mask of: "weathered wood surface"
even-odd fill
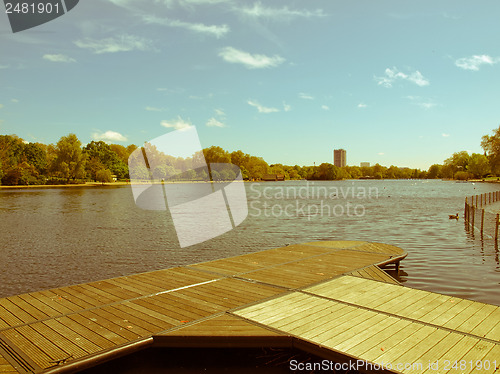
[[[399,285],[346,275],[335,279],[232,312],[236,315],[272,328],[278,331],[352,357],[380,365],[391,363],[394,371],[404,373],[438,372],[465,373],[496,373],[500,364],[500,307],[430,292],[411,289]],[[440,362],[439,370],[429,369],[429,363]],[[445,370],[446,361],[451,362],[449,370]],[[457,369],[451,368],[454,362],[459,362]],[[467,368],[460,367],[462,361]]]
[[[185,330],[180,327],[199,329],[209,325],[200,321],[208,320],[217,323],[224,338],[234,337],[239,330],[243,337],[250,331],[257,337],[262,338],[257,331],[270,333],[265,326],[256,327],[255,323],[241,322],[228,323],[225,333],[220,322],[225,312],[244,306],[249,306],[287,294],[292,290],[309,286],[358,270],[365,275],[371,265],[380,265],[401,260],[407,254],[399,248],[383,244],[344,241],[346,242],[323,242],[294,245],[198,264],[41,291],[0,299],[0,343],[8,348],[10,353],[1,352],[0,365],[1,370],[9,370],[13,366],[20,372],[42,372],[71,365],[82,360],[89,360],[163,333]],[[368,272],[374,276],[382,276],[373,268]],[[276,337],[283,334],[275,333],[270,335]]]

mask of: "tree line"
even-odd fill
[[[108,144],[103,141],[92,141],[84,146],[74,133],[60,138],[56,145],[27,142],[15,135],[0,135],[0,183],[4,185],[23,185],[79,183],[89,181],[106,182],[129,179],[128,159],[137,148],[134,144],[126,146],[115,144]],[[269,164],[261,157],[250,155],[240,150],[229,152],[216,145],[202,150],[207,163],[220,163],[233,164],[239,167],[245,180],[260,180],[269,174],[283,175],[284,179],[333,180],[366,178],[375,179],[428,179],[439,178],[460,179],[483,178],[487,176],[500,174],[500,126],[490,135],[483,136],[481,144],[485,154],[470,153],[463,151],[454,153],[441,164],[434,164],[427,170],[405,168],[392,165],[388,167],[377,164],[369,167],[347,166],[341,168],[329,163],[311,166]],[[141,166],[135,171],[135,176],[145,180],[151,177],[161,180],[174,176],[178,179],[197,180],[209,180],[206,170],[196,169],[202,154],[195,154],[190,158],[184,158],[169,156],[158,150],[153,146],[146,144],[150,164],[155,166],[148,170],[145,166]],[[212,180],[232,180],[236,176],[234,170],[227,168],[222,170],[211,170]]]

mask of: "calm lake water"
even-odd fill
[[[486,214],[487,233],[481,238],[478,231],[474,234],[466,229],[462,217],[465,196],[499,190],[500,185],[484,183],[457,183],[450,181],[391,181],[346,181],[316,182],[294,181],[245,184],[249,203],[249,215],[241,225],[220,237],[186,248],[180,249],[170,215],[165,211],[145,211],[136,207],[129,186],[113,187],[0,190],[0,296],[5,296],[205,261],[291,244],[319,240],[361,240],[387,243],[401,247],[409,253],[402,265],[400,279],[407,286],[500,305],[500,270],[499,251],[493,240],[492,212]],[[448,215],[460,212],[460,220],[449,220]]]

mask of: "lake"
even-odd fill
[[[500,305],[500,265],[498,248],[493,239],[492,213],[486,213],[486,230],[482,240],[479,234],[466,229],[463,218],[464,197],[499,190],[500,185],[485,183],[459,183],[436,180],[359,180],[353,181],[300,181],[245,183],[250,213],[241,225],[217,238],[185,248],[180,248],[170,214],[166,211],[147,211],[136,207],[130,186],[110,187],[0,189],[0,297],[205,261],[297,243],[319,240],[357,240],[381,242],[399,246],[408,252],[408,257],[402,261],[400,280],[407,286]],[[459,212],[460,220],[450,220],[448,216]]]

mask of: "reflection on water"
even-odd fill
[[[500,272],[499,251],[490,234],[482,237],[466,229],[463,219],[450,221],[448,214],[463,213],[464,197],[497,190],[500,185],[481,183],[459,183],[439,181],[354,181],[245,183],[249,202],[249,216],[239,227],[217,238],[191,247],[180,249],[169,211],[145,211],[136,207],[129,187],[113,188],[87,188],[0,190],[0,264],[0,296],[8,295],[198,262],[291,244],[317,240],[362,240],[389,243],[405,249],[410,255],[402,262],[400,280],[408,286],[500,305]]]

